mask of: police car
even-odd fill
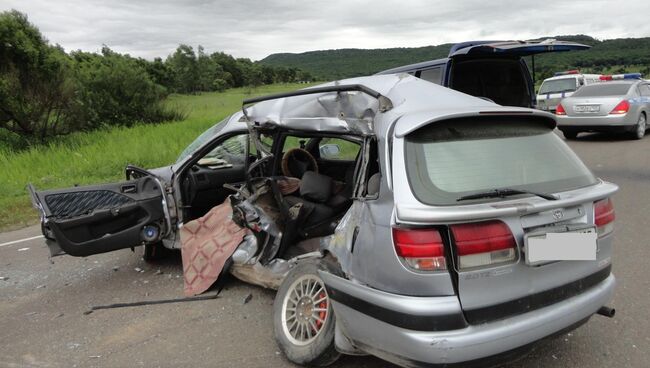
[[[538,109],[546,111],[555,112],[557,106],[562,99],[570,96],[578,89],[583,86],[599,82],[601,75],[597,74],[583,74],[578,70],[569,70],[555,73],[553,77],[545,79],[541,85],[538,93],[536,97],[537,104],[536,105]]]

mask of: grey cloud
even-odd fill
[[[224,51],[239,57],[259,59],[276,52],[299,52],[311,50],[354,47],[361,48],[423,46],[474,39],[518,39],[560,34],[585,33],[599,38],[642,37],[650,35],[650,22],[646,21],[647,0],[626,0],[617,2],[616,6],[605,0],[488,1],[482,0],[432,1],[423,0],[357,1],[331,0],[326,2],[309,0],[300,1],[258,0],[223,1],[215,0],[116,0],[110,1],[84,0],[2,0],[0,10],[14,8],[26,13],[52,43],[59,43],[68,50],[79,49],[97,52],[103,43],[118,51],[148,58],[169,55],[179,43],[204,46],[207,51]]]

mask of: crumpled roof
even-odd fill
[[[384,112],[379,111],[379,101],[373,97],[361,92],[332,92],[281,98],[262,102],[245,108],[251,125],[264,127],[280,125],[287,128],[301,130],[369,134],[379,131],[386,131],[387,126],[399,118],[401,122],[395,135],[402,136],[425,123],[451,117],[467,116],[482,113],[523,113],[539,115],[552,119],[552,115],[527,108],[505,107],[484,99],[472,96],[406,74],[378,75],[347,79],[323,84],[312,88],[328,86],[360,84],[370,88],[391,100],[393,108]]]

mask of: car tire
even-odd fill
[[[154,262],[163,258],[166,250],[162,244],[162,242],[157,242],[153,243],[148,243],[144,244],[143,248],[144,248],[142,257],[145,262]]]
[[[577,131],[569,130],[562,130],[562,132],[565,138],[569,140],[575,140],[577,137],[578,133]]]
[[[317,366],[326,366],[335,362],[342,355],[336,350],[334,341],[335,329],[335,319],[330,300],[323,282],[318,273],[318,269],[325,269],[332,272],[325,262],[321,262],[309,260],[301,263],[294,267],[285,278],[279,288],[275,298],[273,319],[275,338],[281,350],[291,362],[302,365]]]
[[[645,135],[645,134],[647,127],[647,119],[645,113],[641,113],[638,118],[637,123],[633,132],[632,133],[632,138],[638,140],[642,139]]]

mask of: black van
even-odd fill
[[[536,99],[534,88],[534,79],[523,57],[532,56],[532,66],[534,70],[534,55],[542,53],[589,49],[590,46],[577,43],[549,39],[541,41],[472,41],[456,44],[451,47],[448,57],[394,68],[376,74],[386,74],[407,73],[431,82],[454,89],[467,94],[488,99],[502,105],[510,106],[535,107]]]

